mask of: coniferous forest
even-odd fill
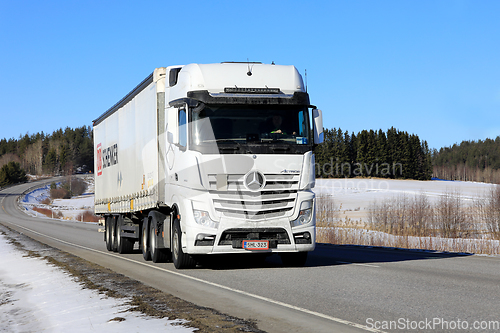
[[[316,166],[316,176],[324,178],[363,177],[376,177],[398,179],[407,179],[426,180],[431,179],[432,169],[431,152],[426,141],[421,141],[417,135],[400,131],[392,127],[385,132],[381,130],[364,130],[356,134],[334,128],[324,130],[324,143],[317,146],[315,150]]]
[[[463,141],[462,143],[447,147],[442,148],[433,152],[433,171],[434,177],[451,180],[474,181],[492,183],[500,183],[500,135],[493,139],[489,139],[474,141]]]
[[[27,134],[16,139],[0,139],[0,167],[10,164],[19,164],[26,174],[39,175],[45,174],[52,175],[63,175],[72,174],[78,172],[87,172],[93,170],[93,145],[92,128],[88,125],[73,129],[69,128],[56,130],[51,134],[46,135],[43,132],[31,135]]]

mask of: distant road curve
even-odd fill
[[[436,318],[449,322],[459,320],[472,326],[474,322],[498,321],[497,311],[500,300],[500,258],[486,257],[345,246],[318,245],[316,250],[310,255],[305,268],[289,268],[281,266],[279,258],[270,257],[264,262],[241,263],[241,257],[227,259],[223,265],[209,265],[191,270],[176,270],[171,263],[157,264],[143,261],[141,253],[122,255],[106,251],[102,233],[98,233],[99,225],[31,217],[18,210],[16,203],[17,197],[29,188],[49,183],[54,180],[45,180],[7,188],[0,191],[0,223],[49,245],[71,253],[191,302],[241,318],[256,320],[260,329],[270,332],[381,332],[384,324],[393,322],[399,325],[412,325]],[[447,331],[434,326],[434,331]]]

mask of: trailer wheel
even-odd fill
[[[105,239],[106,247],[108,251],[112,251],[112,232],[111,228],[112,218],[111,216],[107,216],[105,219]]]
[[[284,266],[293,267],[303,267],[305,264],[307,260],[308,252],[299,252],[295,253],[286,253],[280,254],[281,259]]]
[[[116,236],[117,248],[118,253],[122,254],[131,253],[133,249],[134,244],[135,240],[134,242],[131,238],[126,237],[122,237],[121,233],[123,225],[123,217],[119,216],[117,220]]]
[[[179,220],[176,218],[174,221],[173,229],[172,252],[172,259],[175,267],[178,269],[190,268],[195,267],[196,263],[194,259],[189,255],[184,253],[182,249],[182,237]]]
[[[146,217],[143,221],[141,228],[140,245],[144,260],[148,261],[151,260],[150,251],[149,252],[148,241],[148,220]]]
[[[117,252],[118,248],[117,245],[117,239],[116,234],[117,234],[116,230],[117,224],[117,220],[115,217],[111,217],[110,220],[110,227],[111,225],[110,232],[110,236],[111,249],[113,252]]]
[[[167,249],[159,249],[157,246],[157,241],[156,236],[157,238],[155,227],[156,222],[154,218],[154,216],[152,220],[150,223],[149,227],[150,235],[149,240],[150,238],[150,250],[151,260],[155,263],[167,262],[169,259],[169,252],[171,252]]]

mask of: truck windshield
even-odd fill
[[[290,146],[295,150],[300,147],[302,152],[306,147],[310,150],[309,120],[307,108],[299,106],[288,106],[284,107],[276,106],[267,106],[263,107],[226,105],[220,106],[205,106],[200,112],[192,111],[191,120],[191,143],[194,150],[206,151],[205,147],[217,145],[218,150],[222,149],[237,150],[244,146],[246,152],[254,152],[266,153],[262,146],[272,146],[278,144]],[[261,146],[259,149],[254,146]]]

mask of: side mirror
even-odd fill
[[[322,111],[318,109],[313,109],[312,112],[313,120],[314,140],[314,144],[319,144],[323,142],[323,126],[322,115]]]

